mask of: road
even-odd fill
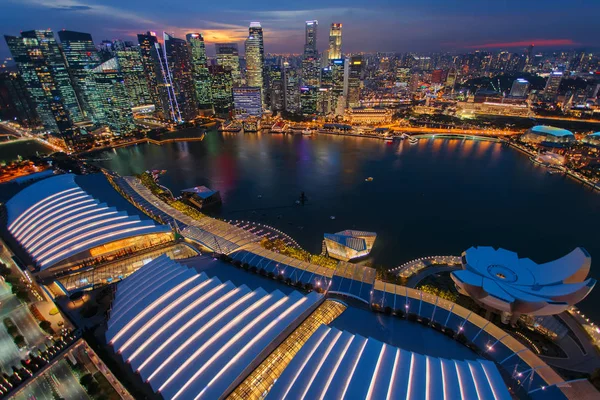
[[[54,400],[54,396],[53,389],[62,399],[75,400],[87,400],[89,397],[84,389],[79,383],[77,378],[72,372],[70,367],[65,359],[62,359],[53,366],[41,376],[29,383],[26,388],[16,395],[13,400]]]

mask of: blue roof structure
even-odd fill
[[[268,400],[289,398],[324,399],[456,399],[509,400],[511,397],[501,376],[494,363],[485,360],[469,361],[449,360],[426,356],[397,348],[370,338],[366,338],[322,325],[311,337],[294,358],[276,382],[266,398]]]
[[[339,234],[329,234],[324,234],[324,238],[331,240],[344,246],[357,251],[363,251],[367,249],[366,243],[364,239],[352,236],[345,235]]]
[[[72,174],[65,174],[51,177],[35,183],[19,192],[6,203],[8,218],[8,229],[41,270],[46,269],[70,257],[101,245],[142,234],[171,232],[169,226],[159,225],[136,209],[113,189],[102,174],[79,176]]]
[[[574,136],[574,135],[571,131],[564,129],[553,127],[551,126],[539,125],[531,128],[531,131],[538,133],[540,133],[557,137],[559,137]]]
[[[192,193],[198,196],[203,199],[206,199],[218,193],[218,191],[213,190],[205,186],[199,186],[191,188],[182,190],[182,192],[188,193]]]

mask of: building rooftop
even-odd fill
[[[540,133],[554,136],[559,137],[574,136],[572,132],[568,130],[549,126],[542,125],[538,125],[531,128],[532,133],[533,132]]]
[[[468,399],[472,398],[502,400],[512,399],[504,382],[494,363],[485,360],[469,361],[458,361],[435,358],[403,350],[370,338],[366,338],[322,325],[305,344],[279,378],[267,396],[267,400],[289,398],[316,398],[397,399],[403,398],[444,399]]]
[[[185,189],[182,190],[182,192],[195,194],[204,199],[206,199],[212,196],[217,193],[219,192],[214,190],[213,190],[205,186],[196,186],[196,187]]]
[[[84,175],[64,174],[51,177],[37,182],[27,187],[18,193],[6,203],[8,230],[35,262],[40,269],[45,269],[74,255],[114,241],[142,234],[170,232],[170,227],[157,224],[134,207],[113,189],[102,174]]]

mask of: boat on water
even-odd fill
[[[385,137],[384,140],[385,142],[389,142],[389,143],[393,142],[394,138],[393,140],[393,137]]]
[[[224,132],[237,132],[241,131],[243,127],[242,123],[241,123],[237,121],[233,121],[228,123],[227,122],[222,125],[221,126],[218,130]]]
[[[371,182],[375,179],[373,177],[369,177],[364,180],[367,182]]]
[[[417,144],[419,140],[417,138],[411,137],[409,139],[409,143],[412,144]]]
[[[307,128],[303,130],[302,131],[302,135],[309,136],[311,136],[313,134],[313,130],[309,129],[311,128]]]

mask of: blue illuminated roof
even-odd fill
[[[550,126],[540,125],[531,128],[531,132],[541,133],[558,137],[573,136],[574,136],[572,132],[568,130],[554,127]]]

